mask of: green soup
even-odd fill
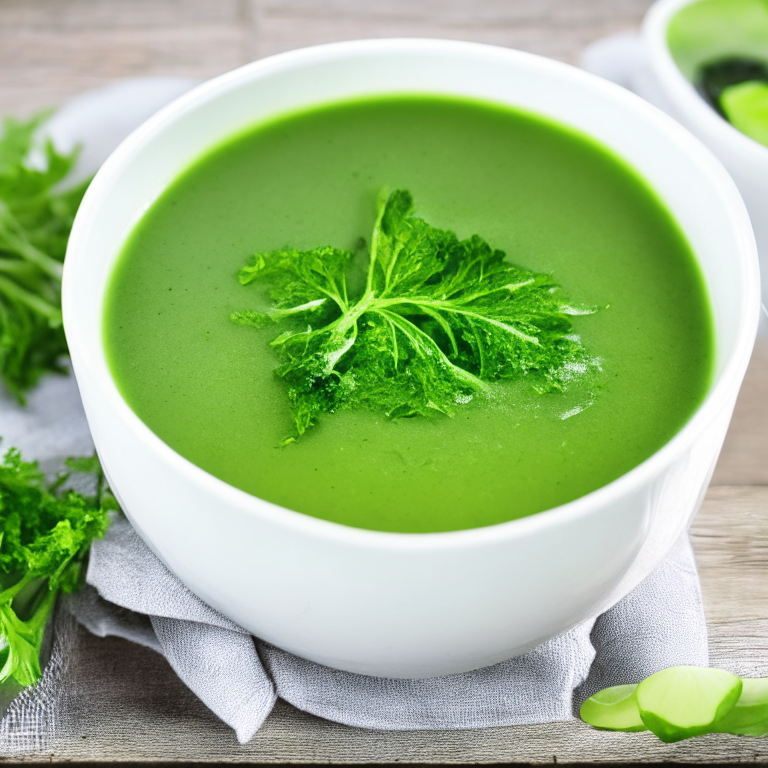
[[[522,517],[568,502],[611,482],[650,456],[683,426],[706,394],[713,363],[712,321],[703,282],[686,239],[656,195],[630,167],[589,138],[531,114],[472,101],[426,96],[400,96],[326,105],[259,125],[221,144],[196,161],[157,198],[127,239],[108,288],[104,329],[109,364],[120,391],[137,415],[165,442],[196,465],[236,487],[292,510],[351,526],[385,531],[432,532],[486,526]],[[252,306],[259,291],[239,285],[235,275],[250,253],[289,246],[300,250],[326,245],[349,249],[372,229],[377,191],[382,187],[410,189],[422,218],[463,238],[478,233],[522,267],[553,274],[571,300],[602,307],[596,314],[574,318],[574,331],[604,368],[597,381],[576,382],[567,392],[540,395],[525,381],[495,385],[495,397],[461,406],[453,418],[441,416],[395,420],[366,410],[327,414],[296,443],[279,447],[292,428],[285,383],[273,374],[278,359],[268,342],[281,330],[244,328],[230,322],[231,312]]]

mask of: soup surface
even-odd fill
[[[435,532],[485,526],[526,516],[565,503],[607,484],[649,457],[681,428],[704,397],[713,367],[712,321],[702,280],[687,242],[666,209],[641,178],[607,150],[584,136],[534,115],[476,102],[432,96],[394,96],[326,105],[260,125],[221,144],[196,161],[161,194],[131,233],[115,268],[107,294],[104,333],[110,367],[121,392],[136,414],[165,442],[195,464],[232,485],[289,509],[351,526],[395,532]],[[392,420],[379,413],[352,410],[325,415],[295,443],[280,447],[292,428],[285,383],[273,374],[279,360],[269,343],[283,328],[249,329],[230,322],[231,312],[256,307],[266,299],[262,288],[240,285],[235,276],[251,253],[289,246],[300,250],[326,245],[353,250],[360,237],[371,237],[377,193],[381,187],[410,189],[419,215],[434,226],[454,230],[461,239],[478,233],[517,264],[552,275],[573,302],[597,305],[598,313],[572,318],[587,350],[601,360],[603,372],[560,393],[539,394],[525,381],[494,385],[494,396],[459,407],[455,415]]]

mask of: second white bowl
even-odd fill
[[[198,87],[149,120],[120,146],[97,174],[77,215],[66,258],[63,295],[65,326],[89,424],[110,481],[132,523],[165,564],[202,599],[266,641],[316,662],[358,673],[395,677],[426,677],[471,670],[515,656],[616,603],[663,559],[694,515],[721,446],[755,337],[759,303],[755,246],[746,211],[732,180],[709,152],[674,121],[627,91],[561,63],[510,50],[460,42],[413,40],[382,40],[335,44],[283,54],[248,65]],[[557,509],[487,528],[435,534],[393,534],[350,528],[286,510],[227,485],[177,454],[144,425],[123,400],[108,370],[102,336],[103,299],[112,268],[128,233],[159,193],[203,151],[242,128],[281,113],[329,101],[386,93],[450,93],[518,107],[550,117],[596,138],[636,168],[657,191],[684,230],[700,263],[713,308],[717,350],[715,379],[709,394],[686,426],[660,451],[615,482]]]
[[[632,81],[633,90],[651,103],[667,112],[700,139],[721,161],[736,183],[749,212],[758,248],[764,285],[763,300],[768,305],[768,148],[740,132],[717,113],[703,98],[675,62],[668,44],[668,31],[670,23],[677,13],[696,0],[658,0],[648,12],[643,25],[641,41],[641,57]],[[703,62],[711,53],[703,49],[701,55]],[[722,51],[713,48],[711,56],[721,55]]]

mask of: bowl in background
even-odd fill
[[[750,0],[658,0],[647,14],[642,29],[640,58],[631,83],[634,91],[675,118],[703,142],[721,161],[736,183],[748,209],[756,238],[764,283],[763,300],[768,305],[768,148],[739,131],[713,109],[691,83],[700,64],[726,56],[743,55],[758,58],[768,63],[768,4],[764,4],[763,17],[755,18],[754,7],[761,8]],[[674,55],[668,43],[670,26],[682,12],[692,5],[708,6],[712,13],[723,13],[723,22],[714,33],[709,24],[692,25],[685,42],[685,49]]]
[[[281,54],[246,66],[201,85],[155,115],[120,146],[98,172],[83,201],[69,240],[63,287],[64,318],[75,372],[93,437],[111,485],[132,523],[161,560],[198,596],[260,638],[315,662],[361,674],[415,678],[463,672],[508,659],[608,608],[638,584],[668,553],[697,510],[722,443],[754,341],[759,308],[758,265],[747,212],[732,180],[711,153],[669,117],[623,89],[561,63],[510,50],[469,43],[428,40],[380,40],[333,44]],[[388,93],[454,94],[524,108],[573,127],[601,141],[638,170],[664,200],[688,238],[699,261],[712,304],[717,349],[714,380],[706,399],[681,431],[647,461],[605,487],[556,509],[486,528],[431,534],[398,534],[356,529],[290,511],[240,491],[198,468],[163,443],[127,406],[109,373],[102,337],[104,292],[123,241],[144,212],[170,182],[207,148],[249,125],[295,109],[347,98]]]

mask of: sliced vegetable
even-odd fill
[[[722,718],[735,704],[741,694],[743,685],[740,678],[724,670],[692,666],[677,666],[665,669],[648,677],[638,685],[635,695],[642,720],[655,735],[665,742],[674,742],[713,731],[714,724]]]
[[[716,722],[713,731],[717,732],[759,737],[768,735],[768,678],[744,678],[742,693],[735,705],[720,719]]]
[[[634,732],[645,731],[649,729],[641,719],[635,696],[637,685],[621,685],[604,689],[586,700],[582,705],[580,711],[580,716],[583,721],[598,729],[603,730]]]
[[[727,118],[732,125],[746,135],[763,145],[768,146],[768,82],[750,81],[729,87],[723,91],[720,101],[723,110]]]

